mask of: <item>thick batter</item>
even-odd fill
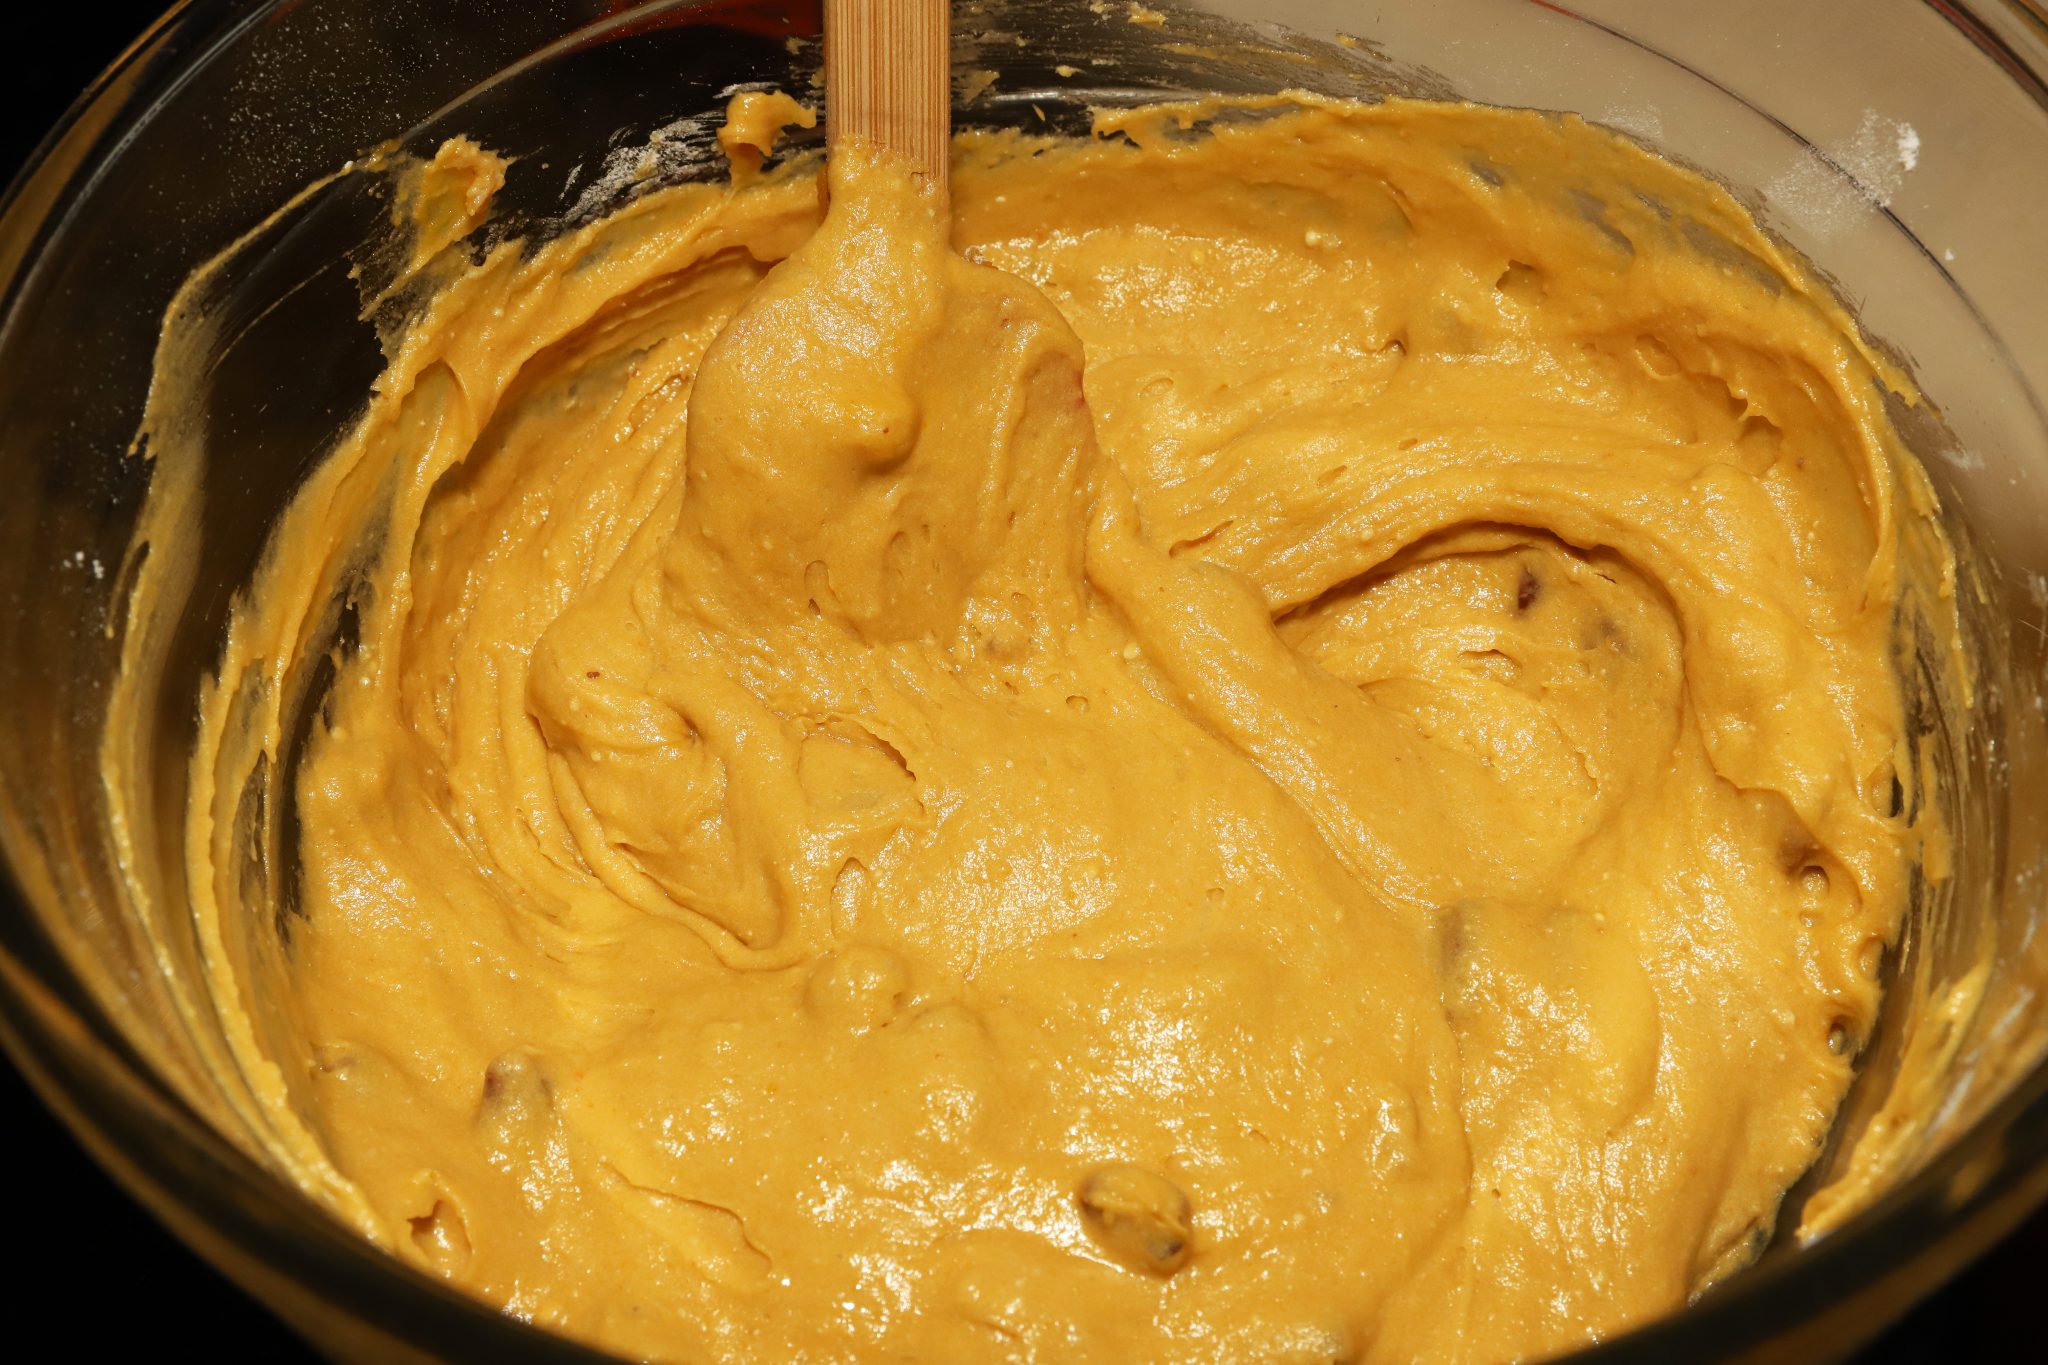
[[[529,253],[510,243],[446,283],[403,332],[366,420],[294,506],[209,701],[196,787],[195,888],[254,1021],[240,1041],[312,1183],[391,1250],[523,1316],[627,1353],[697,1361],[1490,1361],[1553,1352],[1669,1309],[1752,1255],[1831,1122],[1903,904],[1909,850],[1890,626],[1905,532],[1929,501],[1883,405],[1904,384],[1818,284],[1719,189],[1576,119],[1402,101],[1106,114],[1092,142],[960,141],[951,227],[931,193],[885,158],[836,160],[825,212],[812,164],[758,174],[759,130],[730,136],[741,183],[663,191]],[[288,955],[265,949],[231,859],[236,794],[283,749],[278,707],[247,704],[309,671],[300,651],[336,592],[353,597],[360,625],[297,775],[298,873]],[[481,219],[497,166],[454,143],[413,200],[436,246]],[[740,112],[765,127],[792,115],[759,99]]]

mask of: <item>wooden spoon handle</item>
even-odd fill
[[[950,132],[950,0],[824,0],[826,110],[828,151],[859,141],[880,146],[907,158],[944,193],[947,187]]]

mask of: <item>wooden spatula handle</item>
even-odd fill
[[[824,0],[827,145],[835,149],[858,139],[880,145],[912,160],[942,191],[946,188],[950,129],[950,0]]]

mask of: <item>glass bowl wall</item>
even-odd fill
[[[717,173],[703,118],[738,84],[808,89],[818,67],[816,3],[548,0],[192,0],[161,21],[75,108],[0,209],[0,633],[0,828],[10,887],[0,902],[0,1033],[33,1080],[107,1166],[176,1230],[340,1359],[593,1360],[360,1244],[269,1169],[259,1122],[217,1032],[175,871],[194,698],[277,512],[358,410],[382,362],[348,257],[389,230],[377,175],[349,174],[293,202],[300,190],[392,140],[419,151],[458,131],[517,158],[490,233],[541,235],[657,184]],[[1842,1354],[2024,1215],[2048,1191],[2047,938],[2036,934],[2048,892],[2048,303],[2048,18],[2025,0],[1817,0],[1674,7],[1663,0],[1591,0],[1570,11],[1535,0],[1379,5],[1352,0],[1217,0],[1165,8],[1163,30],[1077,0],[956,5],[962,122],[1085,130],[1087,106],[1203,91],[1454,94],[1488,103],[1574,110],[1724,179],[1834,280],[1870,330],[1906,361],[1933,403],[1908,417],[1965,558],[1958,595],[1978,670],[1968,706],[1920,688],[1915,728],[1951,818],[1953,874],[1921,887],[1906,939],[1890,959],[1891,997],[1836,1137],[1796,1202],[1879,1142],[1896,1156],[1891,1182],[1833,1233],[1807,1246],[1783,1234],[1761,1261],[1677,1316],[1590,1351],[1587,1358],[1812,1360]],[[210,317],[204,381],[177,413],[220,457],[188,479],[135,448],[166,310],[191,271],[234,245],[233,263],[187,298]],[[197,549],[155,617],[130,619],[127,594],[148,553],[129,553],[153,480],[163,527]],[[111,688],[125,645],[147,671],[129,706]],[[107,745],[139,776],[115,791],[101,780]],[[605,174],[653,148],[651,181]]]

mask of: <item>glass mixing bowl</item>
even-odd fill
[[[195,695],[277,512],[360,407],[381,362],[346,256],[389,230],[374,175],[345,176],[277,211],[301,189],[390,140],[419,151],[458,131],[517,158],[490,233],[542,235],[659,184],[717,173],[700,116],[742,82],[804,90],[818,69],[818,7],[758,0],[189,0],[149,32],[75,107],[0,208],[0,470],[13,493],[0,500],[0,825],[9,885],[0,908],[0,1031],[19,1064],[100,1159],[168,1224],[337,1359],[598,1360],[360,1243],[272,1170],[254,1108],[220,1038],[176,872]],[[956,8],[962,122],[1083,130],[1087,107],[1205,90],[1431,94],[1584,113],[1725,180],[1783,237],[1818,263],[1934,401],[1908,418],[1963,556],[1957,594],[1976,668],[1971,697],[1944,697],[1910,664],[1914,741],[1953,835],[1949,876],[1920,882],[1906,935],[1888,959],[1889,1001],[1835,1135],[1760,1260],[1676,1315],[1584,1352],[1585,1360],[1823,1359],[1844,1354],[2016,1222],[2048,1192],[2048,936],[2037,935],[2048,886],[2048,271],[2048,15],[2029,0],[1726,0],[1709,8],[1649,0],[1484,0],[1386,6],[1354,0],[1205,0],[1149,28],[1103,0],[963,0]],[[186,298],[211,320],[195,399],[175,414],[226,455],[205,471],[164,468],[135,444],[167,306],[192,270],[233,245],[233,262]],[[129,551],[154,479],[162,532],[198,546],[162,615],[129,619],[127,590],[148,550]],[[1817,1240],[1792,1233],[1809,1198],[1877,1152],[1882,1179]],[[256,812],[251,867],[289,845],[289,809]],[[110,687],[125,646],[143,671],[127,701]],[[136,781],[110,790],[101,756],[121,756]]]

